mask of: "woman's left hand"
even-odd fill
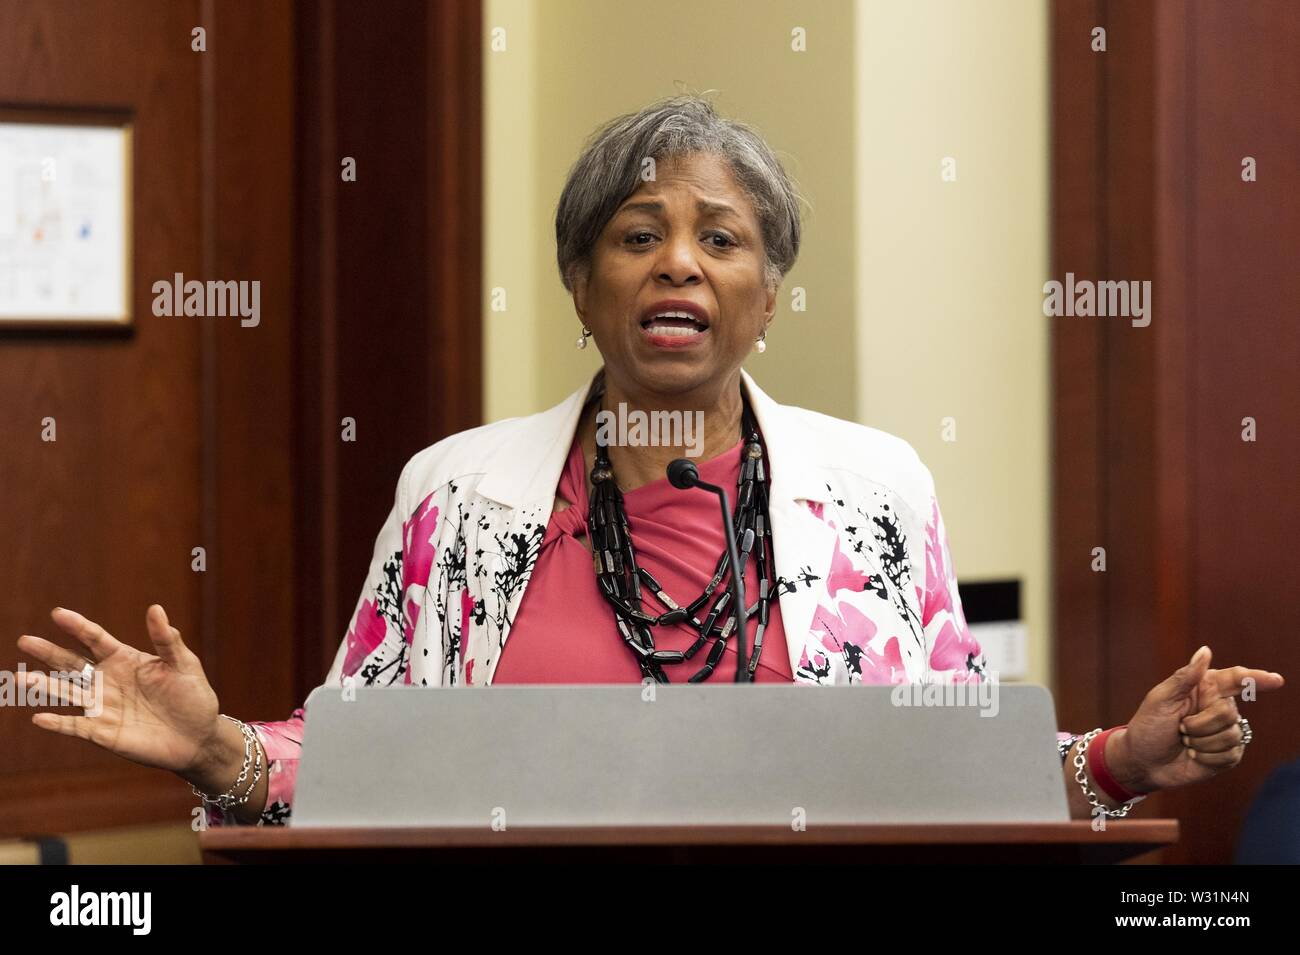
[[[1211,648],[1202,646],[1190,661],[1148,693],[1125,729],[1112,735],[1107,744],[1106,760],[1118,782],[1134,792],[1146,792],[1204,781],[1240,763],[1245,747],[1235,697],[1249,687],[1259,690],[1279,689],[1285,682],[1279,673],[1237,666],[1224,669],[1209,669]]]

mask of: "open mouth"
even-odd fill
[[[708,322],[684,310],[667,310],[648,317],[642,321],[641,326],[649,335],[673,338],[688,338],[698,336],[707,330],[709,326]]]

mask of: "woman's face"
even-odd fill
[[[716,400],[718,390],[730,382],[775,312],[776,287],[765,287],[763,246],[759,220],[724,160],[708,153],[657,162],[656,180],[642,183],[610,219],[593,249],[589,279],[574,284],[575,307],[604,358],[607,381],[632,397]],[[678,316],[653,317],[666,310]]]

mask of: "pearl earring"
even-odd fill
[[[585,349],[587,346],[587,341],[591,334],[591,330],[585,326],[583,328],[582,335],[577,340],[575,344],[578,349]]]
[[[760,354],[766,351],[765,332],[764,335],[757,339],[754,348]]]

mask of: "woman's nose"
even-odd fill
[[[685,237],[666,240],[661,247],[660,255],[656,264],[658,277],[674,284],[684,284],[692,280],[698,281],[703,277],[698,258],[698,252],[691,237]]]

